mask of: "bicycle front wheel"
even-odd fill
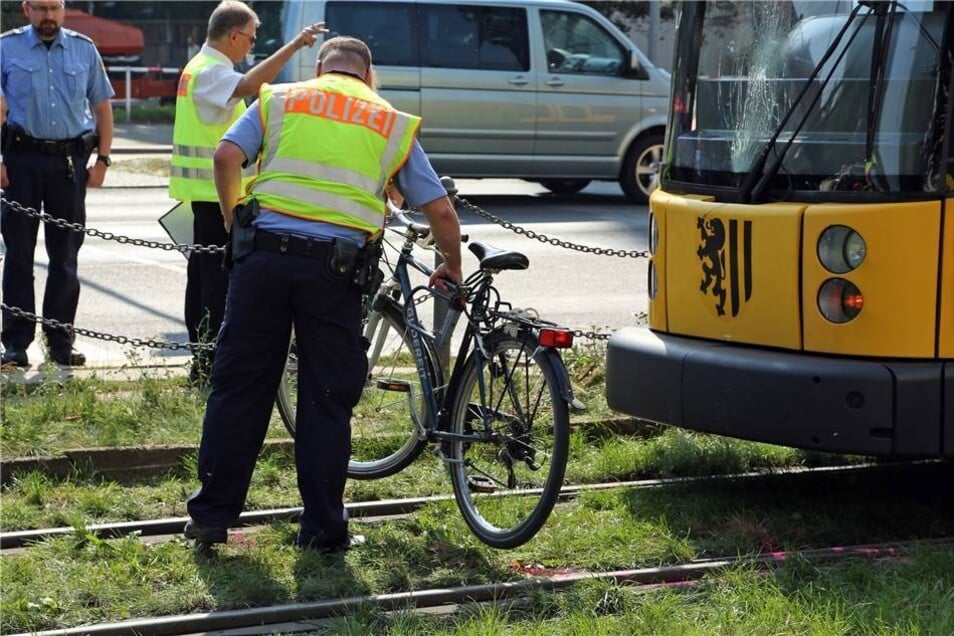
[[[365,328],[365,336],[370,343],[368,350],[368,375],[359,404],[355,407],[351,421],[352,435],[352,454],[348,467],[348,477],[360,479],[377,479],[395,474],[413,462],[421,453],[427,442],[419,433],[417,422],[424,423],[427,416],[421,381],[415,363],[410,332],[397,305],[385,304],[380,311],[371,312]],[[427,368],[432,388],[437,391],[439,382],[432,359],[427,357]]]
[[[353,409],[351,421],[352,454],[348,467],[348,476],[357,479],[378,479],[395,474],[414,461],[426,445],[426,440],[419,435],[415,419],[424,423],[426,414],[423,392],[412,352],[411,337],[398,306],[387,304],[379,311],[370,311],[363,334],[368,341],[368,373],[359,403]],[[295,432],[295,406],[297,402],[297,357],[293,346],[287,362],[278,398],[279,410],[286,427],[294,438]],[[433,364],[428,357],[428,369],[432,386],[437,390],[439,381]]]
[[[468,526],[481,541],[495,548],[511,548],[521,545],[533,537],[547,520],[558,498],[564,477],[569,445],[569,418],[567,404],[560,392],[558,361],[548,355],[530,334],[509,335],[498,331],[484,341],[491,358],[483,362],[475,352],[468,360],[456,392],[450,425],[452,432],[472,436],[473,440],[445,442],[456,502]]]

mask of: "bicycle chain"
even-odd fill
[[[552,237],[521,227],[485,211],[476,205],[459,196],[455,196],[455,202],[460,204],[465,208],[483,218],[501,226],[519,235],[548,244],[585,253],[590,253],[599,255],[616,256],[626,258],[648,258],[650,253],[646,250],[621,250],[610,248],[593,247],[574,243]]]
[[[0,202],[12,209],[44,222],[55,226],[102,239],[136,246],[160,249],[165,251],[192,252],[203,254],[222,254],[225,250],[223,246],[209,245],[193,245],[166,243],[129,237],[85,227],[83,224],[70,222],[64,219],[54,217],[46,213],[22,205],[15,201],[11,201],[5,198],[0,198]]]
[[[26,319],[59,329],[63,329],[72,334],[77,334],[92,338],[120,344],[159,349],[169,349],[173,350],[186,349],[194,351],[214,348],[215,343],[184,343],[125,337],[99,332],[77,327],[67,323],[63,323],[55,319],[42,317],[19,308],[8,306],[5,302],[0,302],[0,309],[9,311],[13,316]]]

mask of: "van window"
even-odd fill
[[[330,31],[328,37],[339,35],[356,37],[367,43],[371,51],[374,65],[401,66],[418,66],[414,5],[410,3],[390,3],[328,2],[326,9],[326,22]]]
[[[623,49],[614,37],[588,17],[581,14],[562,11],[541,10],[541,21],[543,32],[548,70],[553,73],[573,73],[607,75],[619,75],[624,67],[623,62],[625,58]]]
[[[432,67],[486,70],[529,71],[529,53],[526,9],[516,8],[457,5],[445,6],[426,4],[420,5],[421,15],[422,65]]]

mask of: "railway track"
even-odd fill
[[[697,585],[704,577],[738,566],[756,567],[766,570],[793,560],[822,563],[851,559],[894,559],[908,554],[917,546],[954,547],[954,537],[930,541],[890,543],[831,547],[793,551],[778,551],[751,557],[731,557],[697,560],[678,565],[603,572],[562,572],[497,583],[359,596],[245,609],[144,618],[32,633],[44,636],[71,635],[111,636],[148,634],[158,636],[193,634],[219,630],[262,628],[261,633],[274,633],[274,626],[281,626],[282,632],[301,631],[318,628],[311,622],[349,614],[360,608],[372,607],[384,611],[418,610],[520,598],[537,591],[561,591],[586,581],[601,581],[645,587]]]
[[[587,491],[628,488],[633,489],[655,488],[677,484],[754,479],[785,475],[848,475],[894,468],[896,464],[860,464],[852,466],[797,468],[765,472],[740,473],[714,476],[684,477],[565,486],[561,492],[560,500],[566,502]],[[156,538],[181,534],[188,517],[171,518],[88,525],[85,530],[100,538],[115,538],[136,534],[143,538]],[[346,507],[351,518],[384,520],[405,515],[432,503],[454,500],[452,495],[434,496],[347,503]],[[51,528],[0,532],[0,554],[24,548],[48,538],[68,535],[76,532],[73,527]],[[296,522],[302,511],[301,507],[293,507],[244,512],[233,527],[242,528],[262,525],[274,522]],[[535,491],[525,491],[526,496]]]

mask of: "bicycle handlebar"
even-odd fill
[[[414,234],[414,239],[420,239],[427,238],[430,234],[430,229],[428,225],[416,222],[409,215],[407,211],[398,207],[388,198],[386,202],[388,211],[392,215],[403,225]],[[461,233],[461,243],[467,243],[470,235]],[[433,242],[429,240],[428,245]]]

